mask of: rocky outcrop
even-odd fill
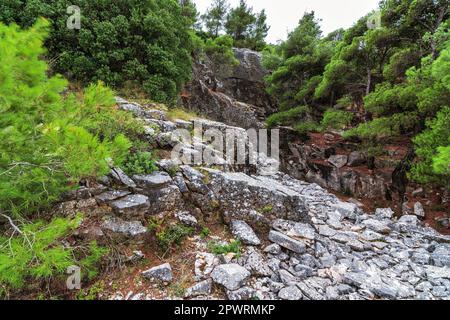
[[[207,241],[195,236],[187,240],[191,242],[192,253],[183,252],[183,267],[191,268],[193,275],[188,289],[180,298],[190,299],[201,298],[313,300],[420,299],[450,299],[450,238],[422,225],[417,216],[407,215],[397,219],[389,208],[379,208],[372,214],[365,213],[354,204],[342,201],[316,184],[301,181],[280,172],[267,176],[237,171],[233,166],[225,166],[220,170],[216,168],[181,166],[177,172],[168,177],[164,172],[169,160],[159,162],[160,171],[144,179],[140,176],[122,177],[127,183],[111,183],[114,173],[99,182],[104,188],[93,186],[81,194],[85,198],[60,206],[75,212],[81,207],[91,206],[93,211],[100,215],[99,207],[113,217],[113,224],[99,225],[104,231],[124,234],[131,239],[142,237],[144,223],[156,214],[165,219],[174,218],[190,226],[214,214],[217,220],[229,224],[230,233],[241,239],[243,244],[239,253],[217,254],[209,252]],[[140,276],[154,281],[177,282],[181,266],[172,267],[167,263],[142,272]],[[144,293],[134,293],[124,298],[142,299],[149,298]],[[168,298],[171,292],[163,289],[157,298]],[[220,234],[215,234],[213,240],[226,243]],[[220,123],[208,122],[212,126],[223,127]],[[192,254],[193,260],[185,260],[187,254]],[[142,191],[148,194],[150,189],[153,196],[142,195]],[[120,210],[117,210],[117,201],[121,201]],[[96,189],[104,190],[100,197]],[[127,204],[132,207],[128,213]]]
[[[181,97],[181,102],[184,107],[197,112],[211,119],[235,126],[246,128],[255,128],[262,127],[266,116],[276,111],[276,105],[272,98],[265,92],[264,77],[267,74],[261,64],[261,54],[247,49],[239,49],[235,48],[234,53],[240,64],[221,75],[213,71],[219,68],[207,56],[201,61],[195,61],[193,69],[193,78],[191,82],[186,85]]]

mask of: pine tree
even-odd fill
[[[213,0],[212,4],[204,15],[202,15],[202,19],[209,35],[214,38],[218,37],[220,33],[223,29],[225,23],[225,19],[229,9],[229,5],[227,0]]]

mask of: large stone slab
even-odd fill
[[[212,278],[214,282],[222,285],[229,290],[236,290],[240,288],[244,285],[246,280],[250,275],[249,271],[243,267],[237,264],[224,264],[216,267],[211,274]]]
[[[239,220],[232,220],[230,225],[231,229],[232,232],[234,236],[245,244],[249,245],[253,245],[257,246],[261,244],[260,240],[253,230],[245,221]]]
[[[306,250],[306,246],[304,243],[297,240],[291,238],[280,232],[272,230],[269,234],[269,240],[280,245],[281,246],[291,251],[298,253],[304,253]]]

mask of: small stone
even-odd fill
[[[337,231],[333,229],[326,225],[319,225],[318,228],[318,233],[323,236],[330,237],[334,236],[337,232]]]
[[[223,264],[215,267],[211,275],[214,282],[222,285],[229,290],[233,291],[238,289],[244,285],[245,281],[250,275],[249,271],[243,267],[237,264]]]
[[[269,234],[269,240],[280,245],[281,246],[291,251],[298,253],[304,253],[306,250],[306,245],[303,243],[297,240],[291,238],[287,236],[280,232],[272,230]]]
[[[188,298],[200,296],[205,296],[210,294],[212,290],[212,279],[208,279],[197,283],[186,290],[186,292],[185,297]]]
[[[255,298],[257,296],[257,292],[255,289],[248,287],[244,287],[234,291],[228,290],[227,292],[227,296],[229,300],[234,301],[250,300]]]
[[[130,192],[128,191],[114,190],[112,191],[108,191],[101,194],[95,197],[99,204],[101,204],[109,202],[126,196],[130,194]]]
[[[179,212],[175,214],[176,218],[183,224],[188,226],[195,227],[198,225],[198,222],[196,218],[188,212],[184,211],[183,212]]]
[[[109,230],[115,233],[118,233],[133,237],[143,234],[147,233],[147,228],[144,227],[140,221],[125,221],[119,218],[110,218],[103,222],[102,228]]]
[[[127,213],[137,213],[139,210],[148,208],[150,205],[148,197],[143,195],[137,194],[129,195],[123,198],[114,201],[109,204],[113,209],[115,211],[122,214]]]
[[[368,228],[376,232],[383,234],[389,234],[391,231],[390,227],[385,223],[382,222],[378,220],[372,219],[368,219],[362,222],[362,224]]]
[[[158,266],[154,267],[143,272],[142,271],[142,276],[153,281],[153,280],[157,280],[165,282],[171,282],[173,278],[172,270],[170,265],[169,263],[165,263],[165,264]]]
[[[348,159],[348,156],[346,155],[334,155],[329,157],[328,162],[335,166],[335,167],[340,168],[344,167],[347,163]]]
[[[354,167],[363,165],[367,162],[363,153],[356,151],[354,151],[350,153],[348,157],[348,163],[347,161],[348,166],[350,166]]]
[[[136,186],[135,182],[127,176],[123,170],[119,168],[113,168],[110,174],[113,179],[114,180],[118,183],[122,184],[130,188],[135,188]]]
[[[377,208],[375,212],[375,216],[380,219],[391,219],[394,215],[394,211],[390,208]]]
[[[281,253],[281,246],[275,243],[274,244],[268,245],[268,246],[264,248],[264,252],[267,253],[274,254],[272,255],[277,255]]]
[[[416,202],[414,205],[414,214],[419,217],[421,218],[425,218],[425,211],[421,203],[420,202]]]
[[[149,189],[155,189],[162,188],[166,186],[172,182],[172,179],[168,173],[164,172],[153,172],[152,174],[144,175],[135,175],[132,177],[133,179],[140,188]]]
[[[252,275],[259,276],[269,276],[272,274],[271,270],[268,265],[261,253],[260,253],[252,247],[250,247],[249,250],[249,255],[245,263],[244,267],[252,273]]]
[[[245,221],[239,220],[232,220],[231,223],[231,230],[234,236],[245,244],[258,246],[261,242],[260,240],[253,230]]]
[[[278,292],[278,297],[283,300],[301,300],[303,296],[300,290],[297,286],[293,285],[291,286],[289,286],[282,289]]]
[[[402,224],[416,226],[419,224],[419,220],[418,220],[417,216],[411,215],[403,215],[398,221],[399,224]]]
[[[299,280],[299,279],[288,271],[283,269],[282,269],[279,271],[279,275],[281,280],[285,285],[289,285],[297,283]]]

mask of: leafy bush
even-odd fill
[[[138,152],[136,153],[129,154],[122,166],[123,170],[129,175],[140,174],[149,174],[157,170],[156,161],[152,153],[150,152]]]
[[[0,6],[0,21],[8,23],[15,22],[24,27],[31,26],[38,17],[42,16],[52,21],[52,31],[46,43],[55,71],[68,74],[74,79],[87,83],[102,80],[108,85],[118,87],[128,80],[140,84],[153,100],[163,102],[173,102],[185,81],[189,79],[191,71],[191,37],[189,32],[193,21],[184,14],[177,0],[79,0],[74,3],[70,0],[45,0],[23,1],[19,0],[3,2]],[[71,30],[66,27],[66,21],[70,16],[65,14],[67,7],[74,4],[80,8],[82,17],[81,30]]]
[[[353,118],[353,114],[349,112],[337,110],[333,110],[332,109],[325,111],[323,118],[321,122],[322,130],[331,129],[329,128],[338,129],[342,129],[350,125]]]
[[[408,113],[401,113],[395,114],[389,117],[384,117],[375,119],[369,122],[360,124],[359,126],[346,131],[343,135],[345,138],[354,137],[359,137],[366,140],[375,140],[387,137],[397,136],[406,131],[410,130],[416,126],[417,122],[417,113],[413,112]]]
[[[214,39],[209,39],[205,42],[204,51],[212,61],[215,68],[214,72],[221,76],[228,76],[232,71],[233,67],[239,64],[239,61],[235,57],[233,50],[233,39],[227,35],[223,35],[225,36],[220,36]]]
[[[295,122],[299,116],[301,116],[311,111],[310,110],[309,108],[305,106],[299,106],[294,108],[293,108],[286,111],[283,111],[273,114],[266,119],[266,123],[269,128],[274,126],[277,125],[284,124],[288,122]]]
[[[174,224],[176,225],[171,225],[156,233],[158,244],[162,251],[166,251],[170,249],[174,245],[180,245],[185,238],[193,234],[194,230],[192,227],[188,227],[184,225],[180,224]]]
[[[301,135],[305,135],[309,132],[320,131],[320,126],[317,122],[313,121],[305,121],[299,123],[294,126],[294,130],[300,134]]]
[[[238,240],[234,240],[227,244],[220,244],[212,241],[208,243],[208,250],[213,253],[217,255],[222,254],[234,253],[238,256],[239,256],[241,252],[242,246],[241,242]]]
[[[422,133],[415,137],[414,142],[416,148],[417,160],[413,165],[411,172],[411,178],[418,182],[425,183],[434,183],[448,186],[448,182],[450,177],[450,171],[449,167],[450,161],[449,149],[450,141],[450,129],[449,125],[450,117],[450,107],[444,107],[437,115],[437,117],[427,123],[427,129]]]
[[[68,247],[62,244],[60,240],[69,235],[71,231],[78,227],[82,219],[82,215],[77,215],[75,219],[61,218],[54,219],[48,223],[43,221],[37,221],[16,227],[16,234],[11,237],[4,235],[0,235],[0,283],[8,286],[12,288],[22,288],[26,283],[26,279],[30,277],[38,280],[42,280],[65,274],[68,267],[74,265],[78,266],[84,270],[89,279],[97,274],[96,267],[101,258],[107,253],[107,249],[99,247],[93,241],[89,246],[89,254],[85,254],[77,248]]]
[[[31,30],[21,31],[15,24],[8,27],[0,23],[0,109],[2,113],[0,120],[0,210],[9,215],[33,211],[44,208],[59,198],[61,194],[69,188],[69,182],[77,182],[83,177],[104,175],[109,171],[109,164],[120,165],[131,146],[130,141],[122,134],[123,128],[122,119],[130,119],[125,116],[123,111],[116,110],[111,99],[105,99],[113,94],[101,84],[93,85],[86,90],[83,97],[77,99],[72,93],[63,98],[60,94],[66,87],[67,82],[59,76],[47,77],[47,64],[38,58],[44,53],[42,46],[48,25],[44,20],[40,20]]]

